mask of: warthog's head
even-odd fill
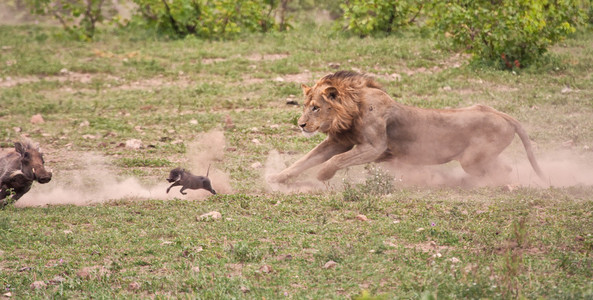
[[[183,172],[184,174],[185,170],[181,168],[178,167],[170,171],[170,174],[168,179],[167,177],[167,181],[171,183],[172,183],[180,179]]]
[[[15,142],[15,151],[21,155],[21,172],[29,179],[38,181],[40,183],[46,183],[50,181],[52,176],[52,172],[45,169],[43,155],[39,151],[39,147],[33,147],[30,145],[24,144],[20,142]]]

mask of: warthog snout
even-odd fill
[[[52,173],[50,172],[46,172],[46,174],[42,176],[37,176],[37,181],[42,184],[47,183],[51,180],[52,176]]]
[[[32,168],[32,172],[35,180],[42,184],[47,183],[51,180],[52,176],[52,173],[50,169],[50,171],[46,171],[45,168],[41,167],[42,168],[37,167],[39,168]]]

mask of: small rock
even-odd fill
[[[279,82],[284,82],[285,81],[284,78],[280,77],[276,77],[274,80],[274,81]]]
[[[125,147],[127,148],[136,150],[139,149],[143,147],[142,141],[141,141],[137,139],[130,139],[125,142]]]
[[[272,271],[272,267],[268,265],[265,265],[263,266],[259,269],[262,273],[271,273]]]
[[[445,86],[441,89],[444,91],[450,91],[453,89],[449,86]]]
[[[34,290],[45,288],[47,286],[45,282],[43,281],[34,281],[30,286],[31,289]]]
[[[8,297],[6,298],[12,297],[12,293],[10,292],[6,292],[8,293],[3,294],[3,297]]]
[[[90,274],[90,268],[86,267],[76,272],[76,274],[77,276],[83,279],[90,279],[91,275]]]
[[[58,275],[56,276],[52,279],[50,280],[50,284],[54,284],[55,285],[63,283],[63,282],[67,280],[63,277]]]
[[[251,167],[251,168],[255,169],[259,169],[262,168],[263,164],[262,166],[262,163],[258,162],[256,162],[252,164]]]
[[[286,104],[289,105],[298,105],[298,102],[296,96],[291,94],[287,99],[286,97]]]
[[[64,68],[63,67],[60,71],[61,74],[65,74],[69,72],[68,69]]]
[[[197,125],[198,123],[199,122],[195,119],[193,119],[188,122],[193,125]]]
[[[329,67],[334,69],[338,69],[340,68],[340,64],[338,63],[329,63],[328,65]]]
[[[253,143],[256,145],[261,145],[262,143],[257,139],[253,139],[252,142]]]
[[[508,192],[512,192],[516,189],[515,188],[513,185],[509,184],[508,184],[503,187],[503,191]]]
[[[246,293],[250,292],[250,289],[248,287],[242,286],[240,288],[241,292]]]
[[[222,217],[221,213],[216,211],[213,211],[208,213],[200,215],[197,219],[198,219],[198,221],[202,220],[206,220],[211,218],[212,219],[214,220],[219,219]]]
[[[41,114],[36,114],[31,117],[30,122],[33,124],[43,124],[45,122]]]
[[[393,80],[397,81],[401,81],[402,76],[400,74],[396,73],[393,73],[389,75],[392,79],[393,77]]]
[[[330,260],[331,261],[326,262],[324,266],[322,267],[325,269],[331,269],[337,266],[339,264],[334,261]]]
[[[22,130],[22,128],[20,127],[13,127],[13,129],[16,133],[20,133]]]
[[[361,215],[357,215],[356,218],[356,219],[361,221],[365,221],[365,222],[369,220],[365,215],[359,214]]]
[[[81,138],[86,139],[96,139],[96,136],[94,136],[96,135],[86,134],[81,136],[83,137]]]
[[[456,264],[460,262],[461,262],[461,260],[455,257],[451,257],[453,258],[449,259],[450,262],[454,264]]]
[[[140,289],[141,285],[141,284],[137,282],[133,282],[129,284],[128,288],[129,290],[134,291]]]
[[[564,94],[572,92],[572,89],[570,87],[567,86],[565,87],[561,90],[562,95],[563,94]]]
[[[235,126],[230,116],[231,115],[226,115],[225,118],[225,129],[233,129]]]
[[[423,227],[421,227],[417,229],[416,232],[421,232],[425,230]]]
[[[199,266],[195,266],[197,267],[193,267],[191,270],[195,273],[199,273],[200,271],[200,270]]]
[[[292,255],[288,254],[284,255],[277,256],[279,257],[277,259],[280,261],[292,260]]]

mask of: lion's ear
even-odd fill
[[[329,87],[328,87],[323,91],[323,95],[329,99],[330,100],[336,100],[339,94],[337,89],[335,87],[331,86]]]
[[[303,93],[305,96],[310,92],[311,88],[304,84],[301,84],[301,87],[303,91]]]

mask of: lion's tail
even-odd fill
[[[519,122],[510,116],[503,113],[501,113],[505,119],[511,123],[515,129],[516,133],[520,138],[524,147],[529,161],[532,167],[541,180],[545,182],[546,178],[539,165],[535,158],[530,140],[526,132],[523,128]]]

